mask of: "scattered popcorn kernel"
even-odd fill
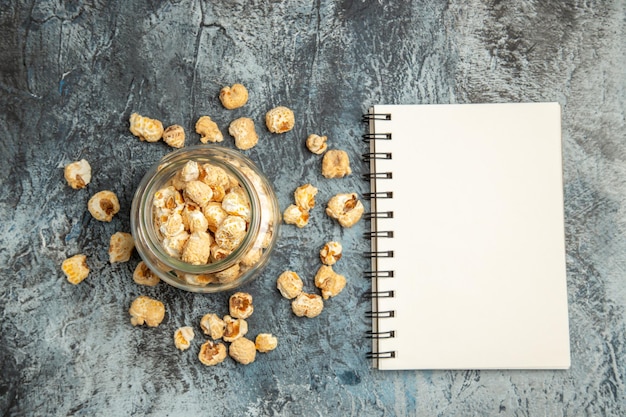
[[[130,233],[122,232],[116,232],[111,236],[110,240],[109,251],[108,249],[110,263],[121,262],[127,262],[130,258],[131,255],[134,248],[134,241],[132,236]]]
[[[292,271],[284,271],[279,277],[277,281],[277,287],[281,294],[284,298],[291,299],[295,298],[302,293],[303,286],[303,282],[296,272]]]
[[[112,191],[104,190],[93,195],[88,202],[88,210],[96,220],[110,222],[115,214],[119,212],[120,208],[119,202],[117,197]]]
[[[221,89],[219,96],[219,98],[223,106],[227,109],[235,109],[241,107],[247,103],[248,97],[248,92],[245,86],[241,84],[237,83],[230,87],[226,86]]]
[[[182,126],[178,125],[172,125],[165,129],[163,133],[163,139],[165,143],[174,148],[183,148],[185,141],[185,132]]]
[[[199,179],[200,172],[200,168],[196,161],[191,160],[186,162],[180,172],[180,177],[182,181],[187,182],[194,181]]]
[[[327,178],[341,178],[352,173],[351,172],[350,163],[348,155],[345,151],[333,149],[335,150],[330,150],[325,153],[322,160],[322,175]]]
[[[295,298],[292,302],[292,310],[296,316],[301,317],[305,316],[309,318],[314,318],[320,314],[324,307],[322,297],[316,294],[309,294],[303,292]]]
[[[210,340],[202,344],[198,357],[201,363],[208,366],[213,366],[223,362],[227,355],[227,351],[226,346],[222,343],[216,343]]]
[[[307,137],[306,141],[306,145],[309,150],[313,153],[318,155],[324,153],[327,149],[327,136],[321,136],[314,134],[312,134]]]
[[[294,193],[294,197],[296,205],[303,211],[307,211],[315,207],[315,197],[318,191],[318,189],[310,184],[306,184],[297,188]]]
[[[229,310],[230,316],[236,318],[241,319],[245,319],[251,316],[254,310],[252,297],[250,294],[242,292],[238,292],[229,297]]]
[[[194,339],[195,335],[192,327],[188,326],[179,328],[175,331],[174,336],[174,342],[177,349],[183,351],[189,348],[192,340]]]
[[[145,324],[150,327],[157,327],[162,321],[165,314],[165,308],[162,302],[159,301],[146,296],[138,296],[132,303],[129,310],[131,317],[130,321],[133,326],[141,325]]]
[[[308,223],[309,217],[309,213],[307,210],[303,210],[298,206],[294,204],[288,206],[283,213],[283,221],[287,224],[291,224],[295,225],[300,228],[305,227]]]
[[[190,236],[185,230],[181,233],[170,237],[165,237],[162,242],[162,245],[165,251],[168,255],[178,259],[180,259],[186,244]]]
[[[351,227],[359,221],[364,211],[364,206],[358,199],[356,193],[339,193],[330,199],[327,205],[326,214],[332,218],[336,219],[342,227]]]
[[[256,348],[255,343],[248,339],[243,337],[232,342],[229,348],[229,356],[238,362],[245,365],[251,363],[255,360],[256,354]]]
[[[137,136],[140,140],[150,142],[155,142],[161,139],[164,131],[162,123],[159,120],[147,118],[136,113],[130,115],[130,130],[133,135]]]
[[[226,325],[223,336],[224,341],[228,342],[232,342],[244,336],[248,331],[248,326],[247,322],[243,319],[236,319],[226,314],[223,319]]]
[[[225,283],[229,283],[235,280],[240,276],[241,268],[239,262],[226,269],[215,274],[219,282],[223,284]]]
[[[76,189],[81,189],[85,187],[90,182],[91,178],[91,165],[84,159],[79,160],[81,161],[77,161],[67,164],[64,169],[64,176],[67,182],[71,188]]]
[[[203,207],[210,202],[213,193],[210,187],[206,184],[198,180],[194,180],[187,183],[184,192],[185,196],[201,207]]]
[[[133,278],[134,282],[140,285],[152,286],[156,286],[160,282],[160,278],[150,270],[146,264],[142,261],[140,261],[135,269],[133,274]]]
[[[269,131],[273,133],[284,133],[293,129],[295,123],[295,119],[294,114],[292,110],[286,107],[282,106],[278,106],[270,110],[266,114],[266,125]]]
[[[67,280],[72,284],[76,285],[83,281],[88,275],[90,271],[86,262],[86,256],[82,254],[78,254],[64,260],[62,264],[62,270],[66,276]]]
[[[194,265],[202,265],[207,264],[210,254],[210,249],[212,241],[211,235],[206,232],[195,232],[190,235],[186,243],[182,253],[181,260]]]
[[[202,317],[200,324],[201,328],[205,334],[210,336],[213,340],[217,340],[222,338],[225,332],[226,324],[220,317],[213,313],[209,313]]]
[[[258,136],[256,132],[253,120],[249,118],[243,117],[232,121],[229,127],[229,133],[235,138],[235,145],[238,149],[245,150],[252,148],[258,143]]]
[[[255,342],[255,346],[258,351],[264,353],[274,350],[277,346],[278,342],[276,337],[271,334],[267,333],[261,333],[256,336]]]
[[[335,241],[331,241],[326,243],[320,251],[320,259],[323,264],[328,265],[334,265],[342,256],[342,246],[339,242]]]
[[[326,265],[322,265],[318,270],[315,277],[315,286],[320,289],[324,300],[337,295],[345,288],[346,282],[345,276],[336,273],[331,266]]]
[[[216,123],[208,116],[202,116],[197,120],[195,127],[197,133],[201,135],[200,141],[203,143],[212,142],[212,143],[219,142],[223,142],[223,135],[219,129]]]
[[[245,237],[247,230],[247,225],[244,219],[236,215],[232,215],[223,220],[215,232],[215,242],[221,247],[231,251],[237,248],[241,243]]]

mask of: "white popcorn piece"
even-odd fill
[[[107,190],[103,190],[93,195],[88,202],[88,210],[95,219],[101,221],[110,222],[115,214],[119,213],[120,207],[117,196],[111,191]]]
[[[236,215],[232,215],[223,220],[215,232],[215,242],[221,247],[231,251],[237,248],[244,239],[247,232],[247,224],[244,219]]]
[[[86,255],[82,254],[78,254],[64,260],[61,267],[62,270],[66,276],[67,280],[72,284],[76,285],[83,281],[88,275],[90,271],[86,261]]]
[[[245,365],[252,363],[255,359],[256,355],[256,348],[255,343],[248,339],[243,337],[232,342],[229,348],[229,356],[239,363]]]
[[[215,274],[219,282],[223,284],[232,282],[236,280],[241,274],[241,268],[239,263],[237,263],[226,269]]]
[[[133,274],[133,281],[138,284],[148,286],[156,286],[160,282],[160,278],[152,271],[147,266],[144,261],[140,261],[136,267]]]
[[[210,250],[212,242],[212,238],[210,234],[206,232],[194,232],[189,236],[182,253],[181,260],[194,265],[202,265],[207,264],[210,254]]]
[[[322,297],[316,294],[312,294],[301,292],[292,302],[292,311],[296,316],[301,317],[313,318],[319,315],[322,311],[324,306]]]
[[[364,207],[360,200],[358,200],[356,193],[339,193],[332,197],[327,204],[326,214],[332,218],[336,219],[342,227],[350,228],[359,221],[364,211]]]
[[[295,124],[295,118],[294,114],[292,110],[284,106],[279,106],[269,110],[266,114],[266,125],[269,131],[273,133],[284,133],[292,130]]]
[[[220,224],[228,217],[228,213],[222,208],[222,204],[218,202],[209,202],[203,209],[203,213],[208,222],[208,229],[213,233],[215,233]]]
[[[175,347],[180,350],[183,351],[190,347],[191,343],[195,336],[193,328],[189,326],[184,326],[186,327],[181,327],[176,330],[174,334],[174,339]]]
[[[334,265],[337,261],[341,259],[342,255],[342,246],[340,242],[334,241],[329,241],[324,245],[320,251],[320,259],[323,264],[328,265]]]
[[[65,166],[64,171],[64,176],[69,186],[74,189],[81,189],[85,187],[90,183],[92,170],[90,165],[87,160],[81,158],[81,160],[70,163]]]
[[[130,117],[130,130],[133,135],[137,136],[140,140],[150,142],[155,142],[161,139],[164,131],[162,123],[158,120],[142,116],[136,113],[132,113]]]
[[[201,207],[205,206],[211,201],[213,193],[212,189],[206,184],[201,181],[194,180],[187,183],[185,187],[184,192],[185,196],[192,200],[196,204]]]
[[[222,338],[224,334],[226,328],[226,324],[220,317],[213,313],[208,313],[201,318],[200,324],[201,328],[205,334],[210,336],[213,340],[217,340]]]
[[[180,179],[185,182],[189,182],[194,181],[199,179],[200,173],[200,167],[196,161],[191,160],[186,162],[186,163],[183,167],[180,172]]]
[[[233,187],[229,192],[224,195],[222,202],[222,207],[227,213],[231,215],[235,215],[241,217],[246,220],[250,220],[250,204],[244,190],[240,187]]]
[[[150,327],[156,327],[161,323],[164,318],[165,312],[165,308],[162,302],[143,295],[138,297],[133,301],[129,310],[131,317],[130,321],[133,326],[136,326],[145,324]]]
[[[258,136],[256,132],[253,120],[246,117],[241,117],[231,122],[229,129],[229,133],[235,138],[235,145],[238,149],[247,150],[255,146],[258,142]]]
[[[315,197],[318,192],[317,188],[310,184],[306,184],[297,188],[294,193],[294,199],[297,206],[303,211],[307,211],[313,209],[315,205]]]
[[[247,293],[241,292],[237,292],[229,297],[229,310],[230,316],[235,318],[242,319],[246,319],[251,316],[254,310],[253,299],[251,295]]]
[[[292,271],[285,271],[278,277],[277,282],[277,287],[279,291],[284,298],[291,299],[295,298],[302,293],[303,287],[303,282],[296,272]]]
[[[222,343],[216,343],[210,340],[202,344],[198,357],[200,362],[207,366],[214,366],[224,361],[227,355],[227,351],[226,346]]]
[[[290,224],[295,225],[299,228],[303,228],[308,224],[309,216],[309,211],[303,209],[297,205],[292,204],[286,208],[283,213],[283,220],[285,224]]]
[[[162,135],[162,137],[165,143],[174,148],[180,148],[184,147],[185,141],[185,132],[183,127],[179,125],[172,125],[165,129]]]
[[[327,178],[341,178],[347,175],[351,174],[350,162],[348,154],[345,151],[333,149],[335,150],[330,150],[325,153],[322,160],[322,175]]]
[[[278,341],[276,337],[269,333],[261,333],[256,336],[255,343],[256,350],[262,353],[266,353],[275,349],[278,345]]]
[[[310,151],[315,154],[322,154],[326,151],[328,146],[327,143],[327,136],[321,136],[314,134],[312,134],[307,137],[306,141],[306,145],[309,150]]]
[[[170,237],[165,237],[162,242],[163,249],[168,255],[175,258],[180,259],[186,244],[190,236],[185,230],[181,233]]]
[[[232,318],[231,316],[227,315],[222,318],[226,325],[223,336],[224,341],[228,342],[232,342],[244,336],[248,331],[248,325],[245,319]]]
[[[215,143],[216,142],[223,142],[223,135],[219,129],[218,125],[208,116],[202,116],[197,120],[195,127],[196,133],[201,135],[200,141],[205,144],[209,142]]]
[[[132,235],[130,233],[122,232],[116,232],[111,236],[110,241],[109,249],[108,251],[110,263],[123,262],[127,262],[130,258],[135,245]]]
[[[159,230],[163,236],[167,237],[171,237],[179,234],[185,231],[182,215],[176,212],[168,216],[165,221],[160,224]]]
[[[245,86],[241,84],[237,83],[232,85],[232,87],[227,86],[222,88],[219,95],[219,98],[222,104],[225,108],[230,110],[242,107],[247,103],[248,99],[248,92]]]
[[[322,265],[318,270],[315,276],[315,286],[321,290],[321,293],[324,300],[337,295],[346,287],[346,277],[335,272],[331,266],[326,265]]]

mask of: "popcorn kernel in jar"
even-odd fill
[[[183,182],[188,183],[188,182],[198,180],[200,175],[200,168],[196,161],[191,160],[186,162],[180,172],[180,178]]]
[[[168,255],[175,258],[180,259],[186,244],[190,236],[185,230],[179,234],[169,237],[165,237],[162,242],[163,249]]]
[[[210,340],[201,345],[201,348],[198,357],[201,363],[208,366],[214,366],[224,361],[227,355],[227,351],[226,346],[222,343],[216,343]]]
[[[204,334],[209,335],[213,340],[217,340],[222,338],[225,332],[226,324],[220,317],[213,313],[209,313],[202,317],[200,324],[202,331],[203,329]]]
[[[64,260],[61,267],[62,270],[66,276],[67,280],[72,284],[76,285],[83,281],[88,275],[90,271],[87,264],[86,260],[86,256],[83,254],[78,254]]]
[[[322,160],[322,175],[327,178],[341,178],[352,173],[351,172],[350,163],[348,155],[345,151],[333,149],[335,150],[330,150],[325,153]]]
[[[219,95],[219,98],[222,104],[225,108],[230,110],[238,108],[243,106],[247,103],[248,99],[248,92],[245,86],[241,84],[237,83],[232,85],[232,87],[227,86],[222,88]]]
[[[284,298],[291,299],[295,298],[302,293],[303,286],[303,282],[296,272],[292,271],[286,271],[281,274],[277,280],[277,287],[281,294]]]
[[[140,140],[150,142],[155,142],[161,139],[164,131],[162,123],[158,120],[142,116],[136,113],[132,113],[130,117],[130,130],[133,135],[137,136]]]
[[[157,327],[163,320],[165,313],[165,308],[162,302],[159,301],[146,296],[138,296],[132,303],[129,309],[129,313],[131,317],[130,321],[133,326],[141,325],[145,324],[150,327]]]
[[[346,280],[345,276],[336,273],[331,266],[326,265],[322,265],[318,270],[315,276],[315,286],[321,290],[321,293],[324,300],[337,295],[346,287]]]
[[[319,315],[322,311],[324,306],[323,302],[322,297],[316,294],[309,294],[303,292],[295,298],[292,302],[292,310],[296,316],[301,317],[305,316],[309,318],[313,318]]]
[[[192,327],[186,326],[177,329],[174,334],[174,339],[175,347],[180,350],[183,351],[189,348],[193,339],[194,339],[195,335]]]
[[[269,131],[273,133],[284,133],[288,131],[292,130],[295,124],[295,118],[294,114],[292,110],[286,107],[282,106],[278,106],[270,110],[266,113],[266,125]]]
[[[241,268],[239,263],[237,263],[226,269],[215,274],[218,280],[218,282],[223,284],[232,282],[238,278],[241,274]]]
[[[101,221],[110,222],[115,214],[119,213],[120,207],[117,196],[112,192],[108,190],[103,190],[93,195],[88,202],[88,210],[95,219]]]
[[[276,337],[269,333],[261,333],[256,336],[255,342],[255,346],[258,352],[266,353],[273,350],[277,347],[278,341]]]
[[[230,191],[224,195],[222,202],[222,207],[227,213],[231,215],[235,215],[241,217],[246,220],[250,220],[250,204],[244,190],[240,187],[233,187]]]
[[[187,183],[184,190],[184,195],[190,199],[199,206],[202,207],[206,206],[211,200],[213,193],[212,189],[209,186],[202,182],[197,180],[194,180]]]
[[[64,176],[68,184],[71,188],[76,189],[81,189],[91,182],[91,167],[89,163],[84,159],[79,160],[81,161],[77,161],[67,164],[64,169]]]
[[[133,274],[133,281],[140,285],[152,286],[156,286],[160,282],[160,278],[152,271],[149,268],[144,261],[140,261],[136,267]]]
[[[229,297],[229,310],[230,316],[236,318],[241,319],[245,319],[251,316],[254,310],[252,297],[250,294],[242,292],[237,292]]]
[[[235,215],[231,215],[222,221],[215,233],[215,242],[221,247],[232,251],[238,247],[244,239],[247,232],[247,225],[244,219]]]
[[[135,245],[132,235],[130,233],[122,232],[116,232],[111,236],[110,240],[109,251],[108,249],[109,259],[110,263],[123,262],[127,262],[130,258]]]
[[[179,125],[172,125],[165,129],[162,136],[165,143],[170,146],[174,148],[183,148],[185,141],[185,132],[183,127]]]
[[[232,342],[229,347],[229,356],[239,363],[246,365],[251,363],[255,360],[256,354],[256,348],[255,343],[248,339],[243,337]]]
[[[320,251],[320,259],[323,264],[328,265],[334,265],[337,261],[341,259],[342,255],[342,246],[340,242],[334,241],[328,241],[323,247]]]
[[[213,233],[215,233],[220,224],[228,217],[228,213],[223,209],[221,203],[217,202],[209,202],[203,209],[203,213],[208,222],[208,229]]]
[[[342,227],[351,227],[359,221],[364,211],[364,206],[358,199],[356,193],[339,193],[332,197],[327,204],[326,214],[332,218],[336,219]]]
[[[181,260],[194,265],[202,265],[207,264],[210,254],[210,248],[212,243],[212,239],[210,234],[206,232],[194,232],[189,236],[182,253]]]
[[[201,134],[200,141],[205,144],[208,142],[214,143],[223,141],[223,135],[219,129],[216,123],[208,116],[202,116],[197,120],[195,127],[196,133]]]

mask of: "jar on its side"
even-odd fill
[[[199,145],[184,148],[171,152],[150,168],[141,181],[135,193],[131,208],[131,230],[137,251],[149,269],[164,281],[178,288],[192,292],[207,293],[229,290],[243,285],[256,277],[267,263],[275,244],[281,219],[277,198],[270,182],[251,160],[237,151],[215,145]],[[189,161],[194,161],[201,165],[207,163],[221,168],[239,183],[247,196],[250,204],[250,214],[247,226],[247,232],[240,245],[227,256],[214,262],[200,265],[191,264],[169,255],[163,246],[161,237],[155,222],[155,208],[153,203],[156,192],[168,186],[174,178]]]

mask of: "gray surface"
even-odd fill
[[[382,415],[617,416],[626,414],[625,280],[626,244],[625,38],[625,1],[575,1],[555,7],[539,2],[392,2],[348,1],[327,2],[292,1],[200,3],[196,2],[117,2],[113,7],[94,2],[2,2],[0,9],[0,181],[0,272],[0,415]],[[374,103],[500,102],[504,101],[559,101],[563,107],[567,257],[572,366],[568,371],[493,371],[381,372],[370,369],[364,355],[370,348],[365,338],[368,282],[359,275],[368,265],[360,255],[368,246],[360,237],[366,223],[344,231],[323,214],[323,205],[336,191],[366,191],[358,175],[367,168],[357,159],[364,150],[360,114]],[[214,369],[202,366],[195,355],[204,337],[198,330],[199,317],[211,310],[224,315],[227,295],[193,295],[161,284],[155,288],[140,288],[130,278],[139,257],[135,254],[128,264],[108,264],[108,237],[117,230],[128,231],[131,196],[147,167],[170,150],[164,143],[146,144],[129,134],[127,120],[133,110],[185,127],[194,144],[193,122],[202,114],[212,115],[226,134],[229,121],[241,115],[253,117],[262,136],[256,148],[246,152],[275,184],[282,208],[289,204],[296,186],[309,181],[321,189],[308,228],[283,227],[275,254],[263,275],[244,289],[255,296],[256,311],[250,320],[251,336],[265,330],[279,336],[279,348],[246,367],[229,360]],[[300,272],[310,289],[319,246],[332,237],[343,242],[346,254],[335,269],[348,275],[349,285],[316,320],[296,319],[274,287],[275,279],[285,268]],[[326,180],[319,175],[320,158],[305,150],[304,137],[313,132],[327,134],[332,147],[348,150],[355,174],[342,180]],[[134,297],[143,293],[162,299],[168,308],[164,322],[156,329],[131,327],[126,309]],[[114,189],[123,208],[110,224],[96,222],[86,211],[87,198],[100,189]],[[275,105],[289,105],[297,115],[297,128],[281,137],[263,130],[263,113]],[[86,189],[75,192],[64,183],[62,166],[81,157],[91,161],[95,177]],[[81,251],[88,256],[92,274],[79,287],[68,284],[59,269],[63,259]],[[242,82],[251,90],[248,106],[231,112],[222,109],[216,97],[221,86]],[[180,325],[194,325],[197,335],[191,350],[181,353],[173,347],[172,332]],[[228,134],[223,146],[235,147]]]

